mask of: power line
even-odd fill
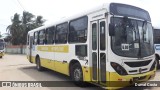
[[[25,10],[23,6],[19,0],[17,0],[17,1],[21,8],[25,11]]]

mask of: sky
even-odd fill
[[[1,34],[6,32],[6,27],[11,24],[11,19],[15,13],[17,13],[21,15],[24,10],[29,12],[37,16],[38,15],[44,16],[42,17],[47,20],[45,23],[45,24],[49,24],[52,22],[57,21],[66,17],[68,17],[90,9],[95,7],[96,6],[104,4],[102,3],[112,2],[110,1],[116,2],[120,2],[133,5],[139,6],[149,11],[151,18],[153,26],[158,27],[160,27],[160,13],[158,9],[160,9],[160,0],[0,0],[0,13],[1,11],[0,18],[0,30]]]

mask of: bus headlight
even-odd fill
[[[114,62],[111,62],[111,65],[116,72],[120,75],[127,75],[127,71],[120,65]]]

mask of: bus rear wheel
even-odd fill
[[[38,56],[36,59],[36,67],[38,71],[42,71],[43,69],[42,65],[41,67],[40,58]]]
[[[82,69],[79,63],[77,63],[73,65],[71,69],[71,77],[72,81],[76,84],[75,85],[82,87],[85,87],[86,83],[85,85],[85,82],[83,82],[83,74]]]

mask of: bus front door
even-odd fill
[[[92,35],[91,33],[92,43],[92,60],[91,58],[92,62],[92,67],[91,72],[92,70],[91,74],[92,72],[91,77],[92,75],[92,82],[104,85],[106,85],[106,61],[107,55],[106,57],[107,53],[106,55],[107,50],[105,49],[107,49],[106,44],[106,19],[103,19],[99,20],[91,22],[91,29]]]

